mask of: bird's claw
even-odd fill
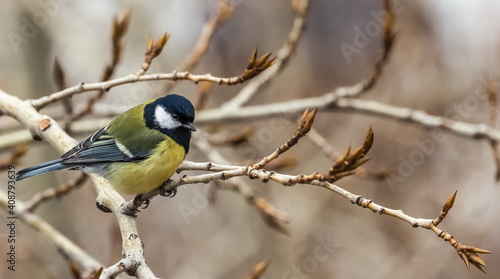
[[[169,179],[168,181],[163,184],[159,187],[159,194],[164,197],[167,197],[172,198],[176,195],[177,191],[177,188],[169,189],[171,190],[166,190],[165,187],[171,180]]]

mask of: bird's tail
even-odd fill
[[[43,173],[70,168],[71,166],[66,165],[61,163],[63,159],[57,159],[59,160],[55,160],[46,162],[27,168],[23,169],[18,172],[17,171],[17,176],[16,180],[18,181],[26,178]]]

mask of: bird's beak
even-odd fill
[[[183,124],[183,128],[184,126],[185,128],[190,130],[194,132],[197,130],[195,126],[190,122],[185,123],[187,124]]]

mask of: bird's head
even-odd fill
[[[178,143],[188,149],[189,143],[191,136],[191,132],[197,130],[193,124],[195,116],[194,108],[192,104],[189,100],[182,96],[174,94],[170,94],[156,99],[145,106],[144,115],[146,122],[146,126],[149,128],[158,130],[164,134],[168,135]]]

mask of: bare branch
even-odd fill
[[[0,161],[0,171],[7,169],[10,165],[16,164],[20,158],[26,154],[28,150],[28,145],[25,143],[20,143],[8,154],[3,158]]]
[[[315,116],[317,112],[317,108],[311,111],[307,108],[304,112],[302,116],[299,121],[299,126],[292,137],[285,143],[281,146],[274,152],[268,156],[264,157],[261,161],[253,165],[252,167],[258,169],[265,167],[268,163],[276,159],[282,154],[287,151],[296,144],[298,143],[298,140],[307,134],[311,128],[314,121]]]
[[[200,84],[199,82],[198,90],[194,104],[194,105],[196,111],[200,111],[204,109],[211,91],[213,84],[214,83],[206,82],[201,82]]]
[[[49,188],[42,192],[35,194],[30,200],[25,203],[26,209],[31,212],[35,211],[42,203],[49,201],[56,198],[64,196],[83,185],[88,180],[88,176],[82,172],[78,178],[72,180],[68,182],[63,184],[57,188]]]
[[[263,198],[256,196],[252,188],[241,178],[236,178],[231,181],[232,188],[238,192],[244,197],[248,203],[256,208],[266,223],[272,228],[284,234],[290,234],[287,225],[290,221],[287,213],[277,209]],[[217,151],[212,147],[206,139],[206,134],[201,137],[197,137],[194,142],[195,146],[206,155],[208,159],[214,161],[229,164],[230,162],[226,159]]]
[[[262,261],[255,266],[253,270],[246,278],[247,279],[261,279],[264,274],[270,262],[267,260],[263,260],[265,261]]]
[[[206,53],[213,37],[220,28],[231,16],[235,8],[232,3],[232,1],[224,0],[219,0],[217,12],[213,18],[207,22],[206,22],[201,31],[201,33],[196,44],[191,52],[177,68],[181,71],[190,71],[195,68],[201,59]],[[208,98],[212,83],[205,83],[198,92],[195,106],[196,110],[201,110]],[[167,81],[164,92],[171,92],[177,83]]]
[[[319,148],[323,151],[324,155],[332,161],[337,161],[341,155],[335,151],[332,145],[318,132],[312,127],[310,131],[307,135],[308,139],[309,139]],[[383,179],[387,178],[392,172],[388,170],[378,171],[370,171],[367,169],[360,166],[354,170],[354,175],[364,178]]]
[[[77,245],[37,215],[27,211],[23,202],[16,200],[14,212],[16,217],[33,228],[39,233],[44,236],[56,247],[65,254],[68,258],[77,263],[84,269],[85,273],[93,273],[103,265],[88,254]],[[7,194],[0,190],[0,208],[7,212],[9,204]]]
[[[226,0],[220,0],[218,3],[218,8],[216,13],[214,17],[203,26],[201,33],[196,44],[191,52],[181,64],[181,65],[178,69],[181,71],[189,71],[195,67],[199,63],[200,59],[204,56],[208,48],[209,44],[217,30],[230,18],[235,8],[230,1]]]
[[[498,113],[498,99],[495,85],[491,79],[488,82],[487,88],[489,108],[489,116],[488,123],[491,127],[495,127],[496,125]],[[490,140],[490,144],[495,161],[496,167],[496,181],[500,181],[500,149],[498,140]]]
[[[170,37],[170,35],[166,33],[164,33],[153,45],[153,41],[152,37],[149,38],[147,47],[145,55],[145,60],[142,65],[140,70],[136,73],[137,76],[141,76],[145,74],[149,68],[154,58],[156,58],[162,52],[163,48],[167,42]]]
[[[105,81],[109,80],[115,72],[117,66],[121,60],[124,49],[123,39],[127,31],[130,20],[131,12],[130,9],[123,13],[121,17],[117,18],[115,17],[113,21],[112,40],[112,47],[111,51],[112,57],[111,62],[107,65],[105,67],[100,80]],[[85,106],[82,110],[75,114],[71,116],[71,121],[77,120],[90,113],[95,103],[101,99],[102,99],[107,90],[101,88],[98,93],[94,96],[90,98]]]
[[[0,111],[18,120],[21,124],[29,129],[34,138],[43,139],[60,153],[64,153],[77,144],[76,140],[72,138],[59,127],[57,122],[44,115],[39,114],[32,106],[29,101],[22,101],[18,98],[8,94],[0,90]],[[138,261],[139,267],[136,273],[138,278],[154,278],[153,273],[145,262],[143,255],[144,251],[140,240],[135,219],[122,213],[121,206],[125,201],[112,187],[105,179],[94,174],[89,174],[94,183],[94,187],[98,195],[96,203],[102,208],[106,208],[115,213],[121,231],[123,252],[125,256],[132,257]],[[28,223],[34,220],[33,214],[26,212],[25,208],[21,208],[20,214],[24,214],[30,218],[26,222],[36,228],[39,224]],[[56,231],[50,231],[45,235],[55,243],[60,240],[54,238],[61,234]],[[73,246],[57,245],[63,253],[72,255],[73,251],[66,249],[73,249]],[[80,256],[76,255],[71,259],[84,266],[86,260]],[[103,265],[94,264],[95,269]],[[19,200],[16,205],[20,203]]]
[[[245,104],[258,92],[260,88],[272,80],[272,78],[276,77],[288,63],[296,49],[304,29],[307,15],[309,8],[309,0],[297,0],[292,2],[292,7],[295,13],[295,16],[292,28],[284,45],[277,53],[275,62],[275,66],[268,70],[264,74],[248,83],[245,87],[242,88],[238,94],[229,101],[225,103],[221,106],[221,109],[226,110],[232,110]]]
[[[32,106],[39,110],[47,105],[82,92],[97,90],[109,90],[109,89],[119,85],[138,82],[165,80],[189,80],[195,83],[204,81],[228,85],[234,85],[245,82],[261,73],[273,64],[273,59],[269,59],[269,54],[265,54],[265,55],[253,61],[251,60],[243,75],[226,78],[212,76],[211,74],[195,75],[188,72],[177,72],[146,75],[141,75],[131,74],[125,77],[115,79],[103,82],[85,84],[83,83],[52,94],[35,100],[31,100]]]

